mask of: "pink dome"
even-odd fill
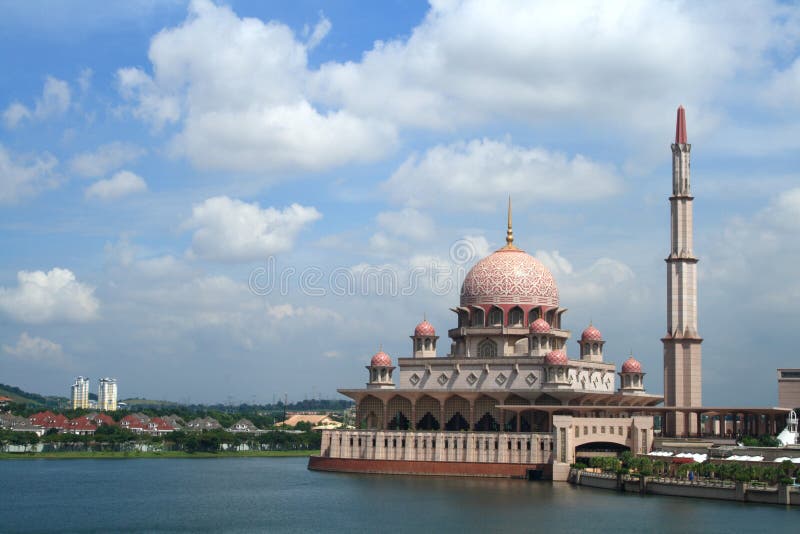
[[[545,363],[549,365],[568,365],[568,359],[566,355],[563,351],[555,350],[548,353],[545,357]]]
[[[582,332],[581,340],[586,341],[602,341],[602,335],[600,331],[591,324]]]
[[[631,356],[623,363],[621,370],[622,373],[642,373],[641,363],[637,360]]]
[[[559,304],[558,288],[552,274],[539,260],[521,250],[514,248],[505,248],[497,251],[479,261],[466,275],[461,290],[461,306],[488,304],[516,304],[555,307]]]
[[[415,328],[414,335],[418,337],[421,336],[435,336],[436,334],[433,325],[426,320],[421,321]]]
[[[551,327],[548,322],[541,318],[537,318],[530,326],[529,329],[531,333],[541,334],[550,333]]]
[[[380,367],[392,367],[392,362],[390,357],[386,352],[380,351],[374,355],[371,360],[371,366]]]

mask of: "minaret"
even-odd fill
[[[672,195],[669,199],[671,211],[671,249],[667,261],[667,334],[662,340],[664,347],[664,402],[667,407],[702,406],[701,340],[697,328],[697,282],[696,269],[698,260],[693,254],[693,223],[690,172],[690,158],[691,146],[687,141],[685,111],[682,105],[677,110],[675,143],[671,145],[672,153]],[[680,435],[697,433],[696,414],[667,413],[665,435]]]

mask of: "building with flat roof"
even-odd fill
[[[75,382],[71,387],[71,409],[88,409],[90,405],[89,400],[89,390],[90,382],[88,377],[78,376],[75,381]]]
[[[800,368],[784,368],[777,369],[778,379],[778,404],[780,407],[800,410]]]
[[[99,379],[98,390],[98,395],[97,408],[102,411],[115,411],[117,408],[117,383],[116,379],[107,377]]]

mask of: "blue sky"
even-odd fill
[[[606,359],[620,364],[631,352],[644,363],[648,391],[662,393],[661,337],[664,333],[670,149],[677,105],[686,105],[693,177],[706,404],[776,404],[776,367],[798,365],[793,332],[798,321],[800,228],[800,78],[798,9],[787,3],[739,2],[724,7],[677,2],[585,2],[556,6],[549,2],[228,2],[2,2],[0,61],[0,261],[0,381],[47,394],[65,394],[75,374],[118,377],[121,394],[195,401],[272,401],[275,395],[334,397],[335,389],[364,383],[364,365],[380,344],[394,357],[409,355],[409,335],[424,313],[444,336],[458,298],[459,273],[502,243],[507,194],[514,196],[516,243],[550,266],[559,285],[568,328],[578,334],[591,320],[606,335]],[[273,267],[287,279],[285,290],[255,287]],[[396,277],[399,290],[362,282],[378,272]],[[356,280],[355,290],[342,292],[341,280]]]

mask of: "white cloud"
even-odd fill
[[[564,154],[537,148],[527,148],[513,145],[508,141],[484,139],[456,143],[446,146],[438,145],[425,152],[422,156],[411,155],[383,185],[395,200],[416,208],[427,207],[467,211],[491,211],[512,193],[516,204],[530,205],[545,201],[582,201],[607,197],[621,191],[621,180],[613,166],[595,162],[580,155],[570,158]]]
[[[108,200],[117,199],[132,194],[143,192],[147,190],[146,182],[139,176],[129,171],[123,170],[116,173],[109,179],[97,181],[87,188],[85,194],[87,198],[97,198],[103,200]]]
[[[332,27],[331,22],[325,17],[322,14],[319,21],[315,26],[311,34],[306,43],[307,50],[311,50],[317,47],[330,31]]]
[[[50,76],[46,77],[41,97],[37,98],[33,111],[19,102],[14,102],[5,110],[3,115],[7,128],[15,128],[22,120],[34,118],[42,120],[65,113],[70,108],[71,98],[71,93],[68,82]]]
[[[282,304],[267,306],[266,313],[272,320],[279,321],[286,319],[313,319],[315,323],[325,320],[341,320],[342,318],[339,314],[334,311],[315,306],[297,306],[287,303]]]
[[[793,188],[780,193],[765,207],[750,217],[737,216],[730,219],[719,233],[712,237],[712,246],[708,259],[700,264],[703,286],[708,287],[714,298],[728,303],[731,296],[735,295],[734,302],[729,303],[733,308],[742,302],[768,310],[771,314],[779,310],[793,312],[800,297],[800,281],[797,276],[796,266],[800,263],[800,240],[797,235],[800,224],[800,188]]]
[[[12,346],[8,345],[3,345],[3,351],[7,354],[15,358],[26,361],[53,363],[63,363],[64,357],[63,349],[61,345],[44,338],[31,336],[26,332],[22,332],[16,344]]]
[[[15,320],[25,323],[42,323],[56,321],[83,322],[96,319],[99,304],[94,295],[94,288],[78,282],[74,274],[68,269],[54,268],[48,272],[38,271],[21,271],[17,273],[18,286],[14,288],[0,287],[0,310]]]
[[[320,170],[354,161],[371,161],[381,156],[395,144],[395,129],[383,121],[362,117],[340,109],[317,110],[303,90],[308,76],[306,51],[326,34],[330,23],[323,19],[317,26],[308,44],[299,42],[290,28],[277,22],[265,23],[257,19],[239,17],[228,7],[215,5],[206,0],[195,0],[190,4],[188,17],[180,26],[163,30],[152,39],[149,54],[154,73],[152,77],[140,69],[130,68],[118,70],[120,93],[133,104],[133,113],[157,127],[180,122],[181,132],[172,139],[172,152],[188,157],[196,167],[261,172],[280,170]]]
[[[70,170],[78,175],[86,177],[100,177],[140,158],[146,151],[142,148],[130,143],[118,142],[113,142],[99,146],[96,150],[79,154],[73,157],[69,163]]]
[[[735,74],[759,67],[766,49],[784,46],[794,27],[784,21],[792,16],[789,8],[767,2],[754,9],[748,4],[731,4],[722,13],[717,7],[699,3],[587,1],[580,4],[521,0],[488,2],[476,1],[434,1],[423,22],[406,38],[378,42],[358,62],[326,63],[312,79],[313,93],[327,102],[363,115],[386,118],[400,124],[447,129],[464,122],[492,119],[497,114],[534,123],[566,118],[599,121],[615,128],[652,129],[653,118],[680,102],[712,104],[718,93]]]
[[[378,225],[394,235],[410,238],[416,240],[427,240],[432,237],[434,230],[434,223],[431,217],[413,208],[405,208],[399,211],[389,211],[379,213],[376,218]]]
[[[18,102],[14,102],[3,112],[3,118],[7,128],[12,129],[16,127],[22,120],[29,119],[31,116],[30,110],[25,106]]]
[[[588,268],[575,270],[570,261],[565,258],[557,251],[547,251],[541,250],[536,252],[536,257],[553,273],[559,288],[562,301],[578,309],[597,308],[598,304],[602,304],[609,299],[622,297],[627,303],[640,302],[644,289],[635,285],[636,278],[632,269],[624,263],[607,257],[600,258],[592,263]]]
[[[309,224],[321,218],[321,214],[314,208],[294,204],[282,210],[271,208],[261,209],[257,203],[250,204],[223,196],[210,198],[193,207],[192,216],[182,224],[184,228],[196,230],[193,235],[191,253],[199,257],[212,260],[238,262],[260,259],[290,249],[297,234]]]
[[[45,189],[56,187],[59,181],[55,169],[58,163],[55,157],[47,153],[31,156],[15,156],[0,143],[0,204],[15,202],[25,197],[32,196]]]
[[[78,78],[78,84],[82,92],[85,93],[90,89],[93,75],[94,74],[92,69],[87,67],[87,68],[82,69]]]

